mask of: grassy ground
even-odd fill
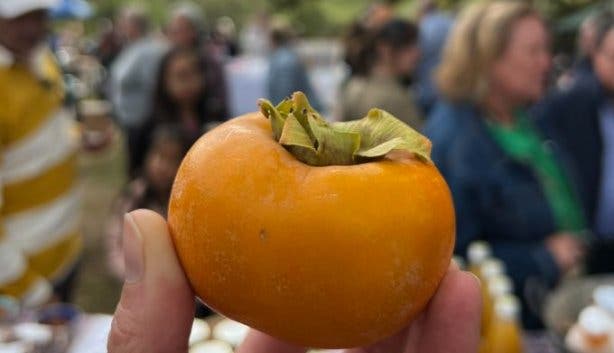
[[[112,202],[125,182],[125,157],[123,145],[118,137],[108,150],[100,152],[83,152],[80,157],[80,168],[82,188],[84,192],[83,209],[83,226],[85,241],[85,248],[80,272],[75,294],[75,301],[85,312],[100,312],[109,313],[113,311],[119,297],[121,283],[109,274],[106,263],[106,245],[104,239],[104,229]]]

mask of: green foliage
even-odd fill
[[[193,0],[203,8],[203,12],[209,23],[222,16],[228,16],[233,19],[239,28],[244,24],[254,15],[260,13],[267,13],[275,17],[280,17],[290,21],[298,33],[309,35],[334,35],[369,5],[369,0],[270,0]],[[144,8],[149,13],[154,24],[161,25],[167,20],[168,9],[181,1],[165,0],[142,0],[138,1],[130,0],[90,0],[97,10],[97,17],[115,17],[122,7],[135,4]]]
[[[306,35],[338,35],[348,24],[365,10],[374,0],[216,0],[193,0],[202,6],[205,17],[209,23],[222,16],[228,16],[232,18],[240,29],[254,14],[266,12],[276,17],[281,17],[289,21],[297,32]],[[168,14],[168,9],[180,1],[172,0],[90,0],[97,9],[98,16],[113,17],[121,7],[127,4],[140,4],[149,12],[154,23],[160,25],[166,21]],[[576,15],[581,10],[597,3],[608,3],[608,0],[525,0],[534,4],[555,24],[561,19]],[[411,17],[416,11],[417,0],[381,0],[379,1],[391,3],[397,8],[400,17]],[[445,9],[454,10],[473,2],[490,0],[438,0],[439,5]]]

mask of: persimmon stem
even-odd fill
[[[431,144],[430,140],[384,110],[375,108],[370,110],[366,117],[354,121],[330,123],[325,120],[310,105],[306,96],[301,92],[295,92],[290,99],[284,100],[275,106],[267,100],[263,99],[259,100],[259,106],[262,114],[270,120],[274,138],[299,160],[312,166],[347,165],[363,163],[383,158],[393,151],[405,151],[411,153],[424,162],[430,163]]]

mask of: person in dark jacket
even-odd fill
[[[272,49],[269,60],[269,68],[267,76],[267,96],[273,102],[277,103],[291,95],[296,91],[301,91],[306,94],[315,110],[322,110],[323,107],[309,79],[307,68],[302,61],[294,46],[294,34],[288,24],[280,22],[274,26],[271,32],[270,39]]]
[[[610,243],[614,242],[614,88],[614,15],[610,13],[601,14],[596,31],[596,46],[592,58],[593,73],[584,74],[568,91],[555,94],[542,105],[540,112],[544,125],[548,127],[555,141],[568,152],[577,169],[581,182],[581,194],[587,206],[588,222],[598,239]],[[595,255],[588,261],[594,265],[588,268],[595,271],[614,270],[612,265],[604,268],[602,265],[609,262],[614,247],[609,247],[609,254],[601,252],[602,256]],[[602,263],[598,265],[595,261]]]
[[[542,97],[550,64],[547,31],[540,15],[527,4],[520,2],[497,1],[468,7],[460,16],[445,47],[442,62],[437,71],[437,83],[445,101],[438,103],[427,122],[425,132],[433,142],[433,159],[448,182],[453,195],[457,216],[457,253],[464,255],[471,241],[484,240],[492,245],[494,256],[503,260],[514,282],[516,293],[523,301],[523,323],[526,328],[537,328],[541,324],[529,308],[526,292],[552,286],[565,274],[570,272],[581,262],[583,254],[582,236],[586,226],[583,205],[577,194],[576,179],[564,157],[530,116],[528,107]]]
[[[433,79],[433,72],[436,67],[440,63],[442,50],[452,27],[454,22],[453,16],[438,8],[436,1],[432,0],[420,0],[422,10],[419,19],[419,46],[421,53],[421,57],[416,72],[416,83],[417,101],[424,115],[428,115],[432,109],[437,99],[438,94]]]
[[[573,70],[574,77],[582,76],[585,74],[591,74],[593,70],[592,65],[592,56],[595,49],[596,33],[596,29],[599,18],[599,13],[594,13],[587,17],[582,23],[579,30],[577,47],[578,53],[577,61]]]
[[[599,36],[598,32],[605,27],[611,21],[612,11],[596,11],[589,15],[581,24],[578,35],[577,52],[577,60],[570,72],[571,84],[572,85],[588,76],[594,75],[593,62],[593,58],[597,49]]]

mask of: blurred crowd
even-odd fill
[[[101,21],[93,39],[86,40],[78,21],[55,33],[45,46],[49,32],[48,1],[1,0],[0,13],[0,293],[14,296],[33,306],[54,298],[69,301],[82,247],[78,220],[79,208],[75,169],[77,149],[98,150],[111,144],[117,130],[126,142],[128,184],[117,198],[107,228],[109,267],[120,279],[123,275],[121,228],[124,212],[147,207],[165,215],[174,175],[189,146],[206,131],[239,114],[256,110],[256,98],[265,97],[276,103],[298,90],[307,93],[313,106],[336,121],[363,118],[371,107],[382,108],[428,136],[433,144],[432,158],[451,188],[457,215],[456,253],[464,256],[471,242],[483,239],[503,262],[523,303],[522,316],[526,328],[539,328],[540,299],[564,278],[590,273],[611,273],[614,237],[614,13],[604,10],[590,15],[578,30],[577,57],[568,66],[552,71],[551,34],[545,18],[527,2],[498,0],[471,5],[456,13],[439,10],[434,1],[420,0],[420,10],[413,21],[401,18],[387,2],[372,4],[340,37],[342,75],[333,69],[318,77],[303,51],[304,43],[288,22],[259,13],[239,32],[229,17],[220,18],[213,24],[206,23],[200,7],[191,3],[173,4],[161,29],[153,26],[145,9],[134,6],[123,9],[115,19]],[[78,135],[72,125],[75,111],[82,127]]]

